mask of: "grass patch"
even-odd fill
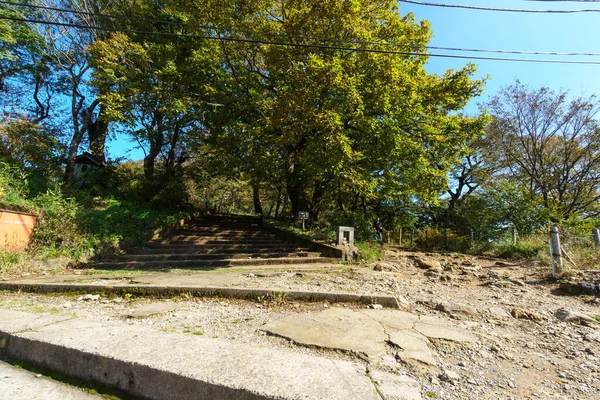
[[[544,245],[536,243],[526,243],[519,243],[515,245],[511,244],[495,246],[489,253],[493,256],[501,258],[512,259],[528,259],[537,257],[541,251],[547,250],[547,245]]]
[[[378,244],[367,242],[357,242],[356,245],[359,250],[359,256],[361,261],[370,262],[377,261],[378,259],[382,259],[384,255],[382,247]]]
[[[22,274],[26,269],[26,255],[20,252],[16,252],[0,251],[0,275],[5,276],[10,276]]]

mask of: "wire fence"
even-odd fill
[[[561,256],[565,259],[561,262],[576,268],[582,268],[595,267],[600,261],[600,236],[597,229],[586,235],[568,233],[568,231],[560,230],[559,236],[561,251]]]
[[[565,229],[558,229],[559,250],[552,250],[552,232],[521,236],[513,228],[507,228],[498,232],[494,239],[490,239],[484,236],[478,237],[477,231],[473,230],[466,234],[456,232],[448,228],[439,228],[426,227],[422,228],[405,228],[384,232],[384,240],[387,244],[413,250],[482,253],[488,251],[496,255],[510,257],[514,255],[529,257],[537,257],[552,264],[554,258],[560,255],[562,265],[578,268],[598,268],[600,264],[600,231],[594,230],[588,234],[572,233]]]
[[[511,229],[507,229],[497,234],[494,240],[490,240],[487,236],[481,235],[475,230],[468,232],[457,232],[449,228],[439,228],[426,227],[422,228],[403,228],[385,232],[384,235],[384,240],[387,244],[406,248],[433,251],[441,250],[448,251],[467,251],[476,249],[493,244],[511,244],[516,245],[518,241],[518,237],[517,232]]]

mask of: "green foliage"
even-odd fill
[[[23,262],[24,258],[22,254],[18,252],[14,252],[4,251],[0,250],[0,276],[7,276],[15,273],[19,267]]]
[[[62,192],[60,187],[55,187],[36,197],[32,201],[38,210],[39,215],[37,220],[32,238],[32,245],[37,248],[52,249],[52,252],[56,251],[60,254],[61,250],[72,249],[78,249],[82,244],[83,238],[79,231],[78,224],[78,218],[83,208],[72,198],[66,197]]]
[[[4,204],[3,208],[11,208],[6,204],[13,204],[17,205],[26,203],[24,200],[27,194],[27,176],[16,166],[14,166],[0,160],[0,203]]]
[[[187,200],[185,187],[180,179],[175,179],[157,189],[144,180],[137,180],[138,184],[131,180],[119,181],[125,177],[130,178],[139,175],[135,167],[128,165],[113,168],[121,172],[103,185],[92,179],[92,185],[85,190],[77,190],[57,185],[33,197],[28,190],[27,178],[20,168],[0,162],[0,206],[9,209],[32,212],[38,215],[29,249],[31,254],[25,258],[18,253],[2,253],[1,257],[2,272],[11,272],[18,273],[18,266],[30,257],[40,258],[66,256],[75,260],[111,245],[115,245],[122,239],[136,239],[142,243],[144,234],[154,229],[175,224],[177,220],[190,215],[183,206]],[[105,196],[91,196],[102,192]]]
[[[484,253],[486,253],[496,257],[511,259],[530,259],[537,258],[540,252],[547,251],[548,243],[544,243],[528,241],[529,242],[520,242],[516,245],[510,244],[503,244],[494,246],[489,250]]]
[[[383,258],[383,251],[381,246],[377,244],[370,242],[356,242],[356,246],[358,247],[360,260],[367,262],[371,262],[376,261]]]
[[[355,240],[360,241],[371,241],[376,239],[376,235],[373,230],[374,219],[369,219],[365,218],[364,214],[359,212],[351,212],[347,212],[332,214],[326,221],[330,229],[334,232],[336,231],[338,226],[345,226],[354,227],[355,231]]]

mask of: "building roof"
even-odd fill
[[[82,153],[84,154],[78,155],[75,159],[75,163],[77,164],[81,164],[92,165],[100,167],[106,166],[106,163],[101,161],[91,154],[92,153],[87,152]]]

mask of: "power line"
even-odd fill
[[[562,14],[577,13],[600,12],[600,9],[593,9],[571,10],[542,10],[524,9],[502,8],[497,8],[477,6],[462,5],[454,4],[434,3],[422,1],[410,0],[399,0],[400,2],[407,3],[424,6],[429,6],[451,8],[469,9],[485,11],[510,12],[521,13],[555,13]]]
[[[24,3],[20,3],[2,0],[0,4],[10,5],[19,7],[23,7],[42,10],[53,11],[64,13],[84,15],[104,18],[115,19],[126,21],[135,21],[155,23],[163,24],[168,25],[180,25],[180,22],[160,20],[142,18],[103,14],[80,10],[71,10],[63,8],[51,7]]]
[[[178,34],[163,32],[154,32],[93,26],[87,26],[79,24],[55,22],[26,18],[20,18],[5,16],[0,16],[0,20],[8,20],[49,25],[114,32],[129,33],[169,37],[180,37],[194,39],[215,40],[227,42],[240,42],[256,44],[261,44],[281,46],[343,51],[408,56],[431,57],[476,60],[504,61],[511,62],[547,63],[566,64],[600,65],[600,61],[547,60],[541,59],[532,59],[489,57],[457,55],[416,52],[411,52],[388,50],[372,49],[356,47],[330,46],[311,44],[271,41],[219,36],[220,37],[200,35]]]
[[[72,10],[61,8],[32,5],[0,0],[0,4],[12,5],[59,12],[64,13],[78,14],[98,17],[128,21],[135,21],[155,23],[182,27],[197,28],[205,29],[213,32],[226,31],[232,33],[249,33],[253,35],[260,35],[288,39],[302,39],[311,41],[339,43],[357,45],[384,46],[417,49],[469,52],[508,54],[533,55],[570,56],[600,56],[600,53],[582,52],[553,52],[531,51],[480,49],[453,47],[431,46],[423,46],[395,43],[387,41],[360,41],[348,39],[330,38],[323,38],[298,35],[291,35],[235,29],[228,27],[223,27],[219,28],[215,27],[189,24],[180,22],[142,18],[96,13],[78,10]],[[570,1],[568,0],[528,0],[531,1]]]

